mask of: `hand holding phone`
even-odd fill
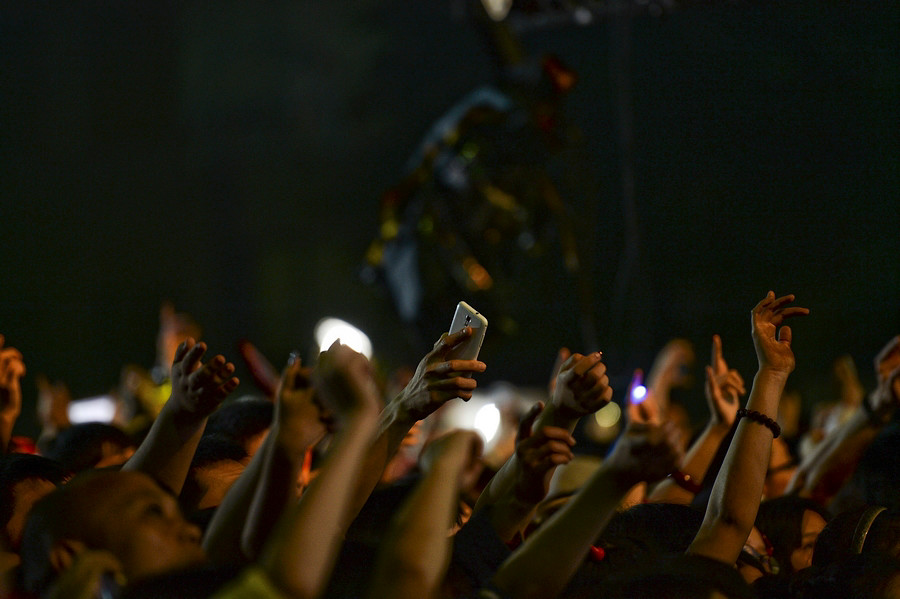
[[[447,359],[476,360],[483,342],[488,322],[486,318],[463,300],[458,303],[448,334],[453,334],[468,326],[474,330],[472,336],[453,348],[447,355]]]

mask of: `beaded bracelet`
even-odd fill
[[[749,410],[745,408],[740,408],[737,412],[736,417],[739,419],[743,417],[746,417],[753,421],[763,425],[770,429],[773,434],[773,439],[779,437],[781,433],[781,428],[776,421],[762,413],[754,410]]]

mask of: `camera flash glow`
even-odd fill
[[[501,421],[501,415],[499,410],[494,403],[487,403],[479,409],[475,416],[474,423],[474,428],[482,437],[486,445],[490,443],[496,435],[499,429]]]
[[[633,403],[639,403],[643,402],[646,397],[647,391],[646,387],[643,385],[637,385],[632,389],[631,396]]]
[[[340,339],[341,343],[350,347],[370,359],[372,355],[372,345],[367,335],[350,323],[337,318],[330,317],[320,320],[314,330],[314,335],[321,352],[332,345],[336,340]]]

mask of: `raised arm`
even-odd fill
[[[789,295],[778,298],[771,291],[751,311],[752,335],[759,365],[746,407],[748,415],[740,420],[721,469],[716,479],[703,523],[687,552],[734,564],[755,522],[769,461],[779,401],[788,377],[795,367],[795,360],[791,347],[792,333],[790,327],[782,325],[787,318],[808,314],[808,309],[790,306],[795,296]]]
[[[275,586],[288,596],[303,599],[317,597],[321,594],[329,578],[353,510],[353,490],[365,467],[365,458],[377,427],[380,398],[367,359],[348,347],[336,343],[322,354],[314,372],[316,386],[325,405],[335,416],[339,429],[332,441],[324,464],[298,504],[286,513],[267,542],[259,564]]]
[[[571,433],[582,416],[593,413],[609,403],[613,394],[600,351],[585,355],[573,353],[562,363],[551,385],[550,400],[536,418],[532,427],[535,434],[568,444],[570,439],[563,433]],[[515,511],[528,515],[516,490],[524,484],[528,486],[529,474],[523,466],[520,455],[514,454],[493,477],[479,498],[475,509],[479,510],[490,505],[499,507],[516,505]],[[501,519],[508,523],[515,519],[510,514],[506,516],[496,511],[493,519]],[[552,427],[552,432],[541,433],[545,427]],[[506,530],[498,530],[498,534],[504,535]],[[562,355],[569,352],[564,349]]]
[[[444,333],[420,362],[412,378],[403,390],[385,406],[379,417],[376,435],[371,447],[365,456],[365,465],[357,486],[352,513],[353,518],[362,507],[377,484],[388,463],[397,452],[405,436],[417,422],[425,418],[447,402],[455,398],[469,400],[478,384],[472,375],[486,371],[486,363],[476,360],[448,360],[449,352],[472,335],[472,327],[467,327],[454,334]]]
[[[449,533],[458,511],[460,493],[474,485],[481,470],[480,456],[482,443],[478,435],[470,431],[454,431],[430,443],[422,459],[426,474],[395,516],[387,537],[381,546],[369,594],[369,599],[420,599],[434,596],[448,566],[453,539]]]
[[[700,485],[720,444],[731,429],[739,406],[740,398],[746,394],[744,382],[737,370],[729,368],[723,356],[721,338],[714,334],[712,344],[712,355],[710,363],[706,368],[705,394],[710,413],[710,418],[705,428],[689,449],[678,471],[672,476],[660,482],[648,497],[651,502],[690,504]]]
[[[4,347],[4,336],[0,334],[0,445],[0,456],[8,452],[14,426],[21,412],[22,396],[20,381],[25,372],[25,366],[21,352],[13,347]]]
[[[207,350],[206,344],[189,338],[177,348],[172,367],[172,393],[151,428],[146,438],[124,466],[122,470],[137,470],[149,474],[176,494],[180,493],[208,417],[228,395],[237,388],[239,381],[233,376],[234,366],[219,354],[205,363],[201,361]]]
[[[847,480],[866,449],[874,440],[882,428],[893,418],[900,401],[900,336],[896,336],[884,346],[875,359],[876,389],[860,404],[849,418],[817,445],[815,450],[801,463],[786,489],[786,493],[795,492],[802,496],[812,497],[824,505],[833,498]]]
[[[317,444],[327,432],[322,410],[314,399],[315,391],[312,382],[312,369],[302,366],[300,359],[292,359],[284,370],[275,393],[276,403],[272,426],[262,446],[231,488],[211,521],[203,540],[204,547],[211,560],[217,563],[252,561],[258,556],[266,540],[283,512],[297,500],[298,477],[307,451]]]
[[[590,548],[630,489],[641,482],[653,482],[663,477],[673,469],[681,457],[678,452],[677,431],[672,423],[658,424],[631,421],[616,443],[612,452],[585,485],[556,513],[524,542],[500,568],[494,579],[495,585],[513,599],[532,599],[558,597],[588,554]]]
[[[515,448],[515,454],[518,467],[517,474],[509,491],[500,495],[490,511],[490,520],[493,529],[504,542],[510,542],[527,526],[537,506],[545,497],[549,489],[550,479],[557,466],[569,463],[574,457],[572,450],[576,440],[566,428],[546,426],[534,432],[533,427],[535,421],[543,410],[544,404],[540,402],[533,406],[520,423]]]

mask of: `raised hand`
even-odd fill
[[[879,352],[874,361],[875,370],[880,382],[885,378],[900,365],[900,334],[890,340]]]
[[[197,342],[192,338],[187,338],[176,350],[171,372],[172,392],[171,400],[175,401],[180,408],[189,413],[199,415],[208,415],[214,411],[228,395],[236,389],[240,380],[233,376],[235,367],[221,355],[217,355],[204,364],[201,361],[207,350],[207,345],[202,342]]]
[[[791,294],[776,298],[774,292],[769,291],[765,298],[754,307],[751,313],[752,335],[760,369],[787,375],[792,372],[795,366],[795,360],[791,347],[792,334],[789,326],[782,326],[785,320],[792,317],[809,314],[809,310],[805,308],[790,306],[796,297]]]
[[[420,461],[422,468],[426,473],[430,473],[435,467],[445,466],[449,469],[445,474],[449,476],[455,476],[460,491],[464,492],[472,488],[477,482],[483,468],[481,457],[483,444],[480,436],[473,431],[459,430],[454,430],[439,437],[430,442],[424,449]]]
[[[453,334],[443,333],[433,348],[420,362],[411,379],[398,398],[413,420],[422,420],[448,401],[455,398],[470,399],[478,383],[470,375],[486,371],[486,363],[476,360],[447,359],[449,352],[472,335],[472,327],[467,327]]]
[[[652,483],[665,477],[676,469],[682,457],[680,433],[673,421],[660,424],[652,423],[630,422],[603,464],[609,467],[630,484],[636,484],[643,481]]]
[[[559,411],[571,417],[578,417],[595,412],[609,403],[613,395],[600,351],[585,355],[577,353],[570,355],[560,368],[550,400]]]
[[[734,421],[740,402],[740,398],[746,394],[745,383],[737,370],[729,368],[723,356],[721,338],[717,335],[713,335],[711,363],[706,368],[706,376],[705,393],[711,416],[712,423],[730,428]]]
[[[646,385],[648,390],[652,391],[660,408],[661,413],[665,414],[668,408],[672,389],[682,387],[688,384],[690,380],[690,372],[695,360],[694,348],[688,340],[675,338],[669,341],[660,351],[657,355],[647,377]]]
[[[21,352],[13,347],[4,347],[4,336],[0,334],[0,413],[4,418],[8,417],[17,418],[21,410],[21,402],[22,398],[20,380],[24,375],[26,370]]]
[[[337,340],[330,348],[320,354],[318,363],[313,373],[313,381],[324,408],[334,414],[340,424],[361,412],[376,412],[381,408],[380,396],[373,377],[372,367],[366,357]]]
[[[655,392],[643,385],[643,371],[637,368],[634,372],[627,391],[627,413],[629,422],[658,425],[662,419],[661,410]],[[643,395],[640,397],[636,397],[635,390],[643,387]]]
[[[20,380],[25,373],[25,367],[22,355],[17,349],[10,347],[3,347],[5,338],[0,334],[0,454],[5,453],[12,435],[12,431],[16,421],[21,413],[22,399]]]
[[[539,402],[532,407],[520,423],[515,448],[515,452],[521,467],[515,482],[514,493],[519,500],[528,503],[538,503],[546,496],[555,467],[570,462],[574,456],[572,449],[576,441],[566,428],[551,426],[542,427],[536,432],[532,432],[532,426],[544,407],[543,403]]]
[[[887,343],[879,352],[875,359],[875,368],[878,384],[870,397],[871,406],[876,412],[885,411],[892,411],[900,402],[900,336],[896,336]]]
[[[312,383],[313,369],[303,366],[299,358],[292,357],[282,374],[275,393],[276,403],[274,420],[278,428],[279,435],[285,440],[296,445],[296,451],[303,451],[319,442],[327,433],[331,418],[325,411],[316,397],[316,391]]]

